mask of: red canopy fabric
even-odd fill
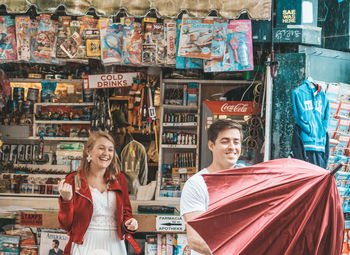
[[[288,254],[293,255],[330,255],[341,254],[344,234],[344,215],[334,176],[328,171],[315,165],[295,159],[278,159],[247,167],[227,170],[212,174],[203,175],[208,187],[210,201],[209,210],[188,223],[203,237],[208,244],[214,255],[240,254],[255,255],[261,254],[276,255]]]

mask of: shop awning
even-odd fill
[[[36,5],[38,12],[54,12],[60,4],[65,6],[68,14],[75,15],[84,15],[90,7],[94,7],[98,14],[107,16],[116,14],[120,8],[126,8],[129,15],[136,16],[144,16],[149,10],[153,8],[157,9],[160,16],[167,17],[175,17],[184,9],[188,11],[190,15],[201,17],[206,17],[211,10],[217,10],[220,16],[230,18],[235,18],[239,16],[242,11],[247,11],[252,19],[265,20],[270,20],[271,16],[271,0],[0,0],[0,4],[5,4],[9,13],[21,13],[26,12],[31,5]]]

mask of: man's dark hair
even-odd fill
[[[53,241],[58,247],[59,245],[59,241],[56,239],[54,239]]]
[[[214,121],[208,129],[207,132],[208,137],[208,141],[212,141],[214,143],[217,138],[218,134],[222,131],[228,129],[238,129],[240,133],[241,139],[242,142],[243,138],[242,125],[235,121],[231,119],[218,119]]]

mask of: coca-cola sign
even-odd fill
[[[253,102],[251,101],[204,101],[204,102],[213,114],[218,115],[222,114],[223,115],[250,115],[252,112],[252,108]]]
[[[241,103],[237,104],[233,104],[225,103],[221,106],[221,109],[220,109],[222,113],[246,113],[248,108],[248,104]]]

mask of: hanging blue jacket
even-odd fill
[[[292,96],[293,106],[295,119],[297,124],[300,128],[300,137],[303,143],[305,151],[318,151],[323,152],[325,151],[327,127],[329,116],[329,102],[324,92],[319,85],[311,82],[307,79],[305,79],[301,86],[300,86],[293,91]]]

